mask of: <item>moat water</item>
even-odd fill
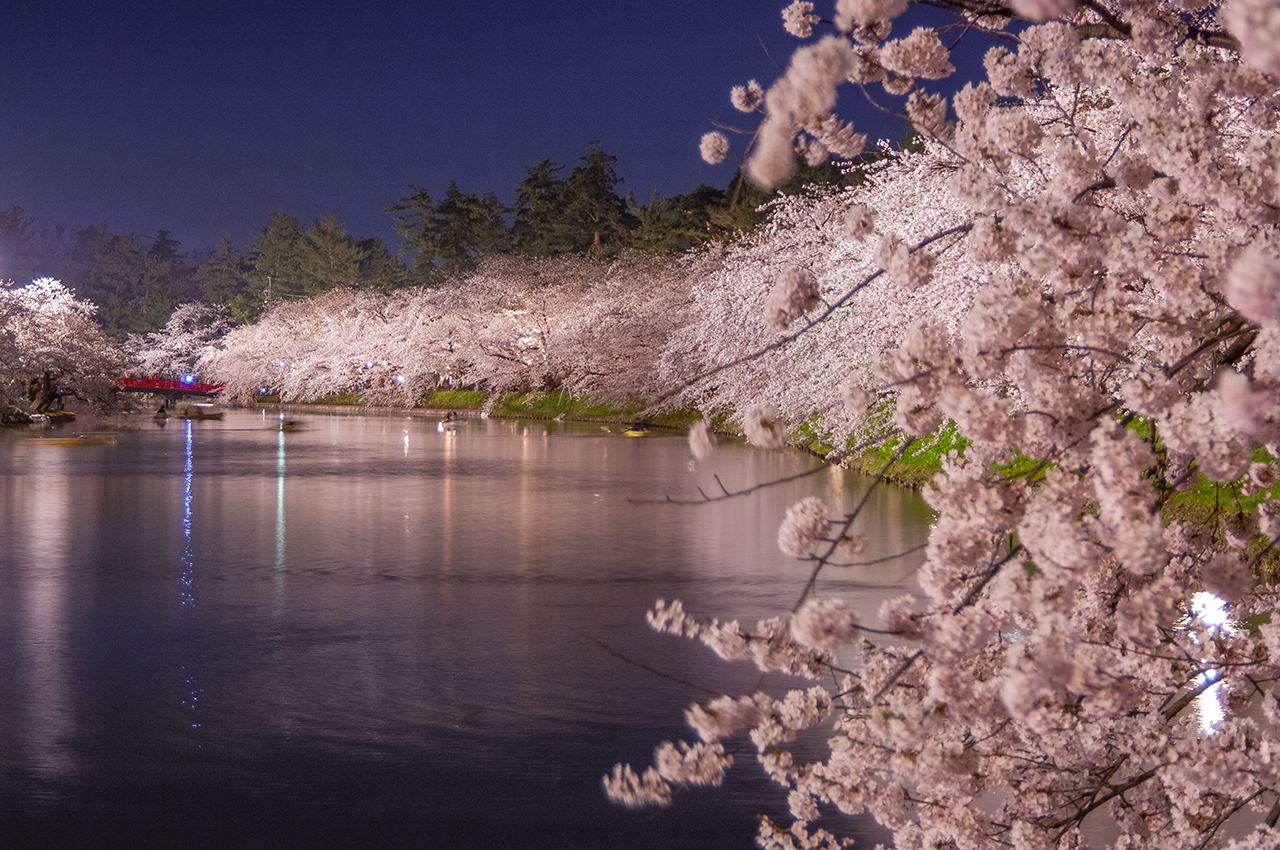
[[[680,434],[627,439],[592,425],[470,419],[457,433],[440,433],[429,417],[310,415],[297,432],[280,432],[274,414],[240,411],[217,421],[132,421],[99,442],[70,440],[75,430],[0,432],[0,847],[309,847],[750,848],[762,813],[787,821],[785,793],[762,778],[748,743],[723,788],[682,792],[669,809],[635,812],[608,803],[600,779],[618,760],[646,766],[658,742],[693,737],[681,715],[703,688],[739,695],[762,685],[753,666],[720,662],[705,648],[648,630],[644,616],[657,597],[679,598],[695,613],[750,622],[791,609],[811,569],[778,551],[775,532],[788,505],[811,493],[847,510],[864,496],[868,480],[833,469],[744,498],[694,507],[663,503],[794,475],[817,464],[805,455],[723,442],[711,460],[694,463]],[[916,494],[883,487],[874,491],[859,528],[869,536],[868,561],[923,544],[931,515]],[[818,591],[845,596],[870,619],[882,599],[912,590],[918,554],[876,566],[824,575]],[[870,826],[832,824],[847,835]]]

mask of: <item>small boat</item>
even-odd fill
[[[465,423],[465,419],[457,416],[451,412],[445,414],[445,416],[437,425],[437,431],[441,433],[453,432],[461,428]]]
[[[633,437],[647,437],[652,436],[652,432],[645,426],[641,423],[637,422],[631,424],[623,433],[624,436]]]
[[[291,432],[304,430],[300,423],[294,420],[282,420],[279,424],[278,430],[282,432]]]
[[[202,410],[198,408],[189,407],[184,409],[178,414],[178,418],[193,420],[222,420],[224,415],[222,411],[210,411]]]
[[[77,437],[65,438],[33,438],[33,441],[45,446],[76,446],[99,445],[115,445],[119,443],[114,432],[98,432],[94,433],[83,434]]]

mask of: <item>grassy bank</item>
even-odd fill
[[[645,402],[615,403],[597,403],[586,396],[573,396],[566,393],[550,392],[546,393],[505,394],[491,410],[491,416],[502,417],[551,420],[559,418],[571,420],[616,423],[634,422],[647,406]],[[687,428],[701,419],[700,413],[692,410],[673,410],[644,417],[644,423],[651,426],[678,428]]]
[[[635,421],[648,405],[642,401],[625,403],[597,402],[586,396],[575,396],[566,392],[507,393],[494,398],[479,390],[438,390],[425,393],[415,400],[414,409],[468,411],[487,411],[492,417],[547,420],[555,419],[612,423],[629,423]],[[698,411],[677,409],[643,417],[645,425],[660,427],[687,428],[702,418]],[[386,408],[391,406],[376,403],[358,393],[350,392],[327,396],[298,403],[302,405]],[[280,399],[273,395],[256,397],[255,402],[262,404],[278,404]]]

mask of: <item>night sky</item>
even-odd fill
[[[729,87],[755,78],[768,87],[799,42],[781,27],[782,0],[599,2],[543,0],[536,2],[227,2],[69,2],[7,0],[0,35],[0,209],[20,204],[38,229],[61,223],[75,230],[91,224],[150,237],[165,228],[188,249],[215,246],[223,229],[242,247],[276,209],[304,222],[333,212],[354,236],[382,236],[395,248],[391,217],[381,210],[420,186],[439,199],[450,178],[467,192],[494,193],[509,204],[527,166],[548,158],[572,169],[593,139],[618,158],[617,171],[642,203],[655,190],[670,196],[704,184],[727,186],[737,163],[709,166],[698,158],[697,140],[719,120],[745,127],[753,122],[728,104]],[[878,116],[859,129],[896,139],[902,124]]]

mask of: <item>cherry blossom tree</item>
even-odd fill
[[[184,372],[192,368],[204,353],[214,347],[231,328],[231,321],[226,307],[221,305],[206,305],[200,302],[188,302],[177,307],[161,330],[146,334],[129,336],[124,345],[125,350],[135,361],[139,369],[144,373],[169,375]]]
[[[96,308],[92,303],[79,300],[57,280],[42,278],[21,287],[0,287],[0,408],[12,406],[38,413],[47,411],[65,396],[72,396],[101,409],[113,408],[116,401],[111,380],[121,374],[127,361],[119,346],[105,336],[93,319]]]
[[[573,393],[589,391],[599,399],[654,397],[661,391],[657,360],[672,332],[686,322],[691,284],[717,262],[705,254],[663,259],[636,253],[608,261],[587,257],[536,258],[500,256],[485,259],[475,271],[439,287],[381,293],[342,289],[308,300],[277,304],[258,323],[230,331],[217,349],[206,348],[198,362],[199,370],[226,383],[228,395],[252,395],[262,387],[281,390],[290,398],[309,399],[355,389],[375,403],[409,405],[446,376],[453,386],[482,386],[496,392],[536,389],[561,389]]]
[[[795,609],[749,627],[659,600],[648,618],[655,629],[700,640],[721,656],[811,681],[794,688],[697,702],[685,712],[696,741],[660,744],[652,768],[619,765],[604,782],[610,796],[628,805],[667,804],[682,786],[718,784],[731,760],[725,742],[748,736],[766,773],[787,791],[793,823],[761,822],[761,847],[837,847],[840,815],[869,815],[893,832],[897,848],[1211,847],[1280,847],[1280,699],[1280,591],[1262,566],[1280,535],[1276,485],[1280,435],[1280,243],[1276,191],[1280,83],[1280,4],[1270,0],[1135,2],[1131,0],[944,0],[930,4],[956,13],[955,26],[893,32],[907,0],[837,0],[831,10],[796,1],[783,14],[788,30],[806,41],[762,99],[763,120],[746,168],[765,187],[787,179],[798,147],[811,161],[830,151],[851,157],[859,136],[834,113],[841,94],[905,97],[905,115],[926,138],[925,151],[885,167],[870,190],[800,201],[772,232],[730,259],[714,285],[737,291],[719,302],[706,286],[696,296],[733,330],[719,349],[705,322],[674,339],[700,372],[682,379],[686,396],[742,407],[749,438],[776,446],[784,417],[849,407],[827,424],[854,430],[870,396],[890,397],[904,445],[950,418],[972,442],[924,491],[938,515],[918,577],[920,592],[885,603],[876,623],[861,623],[842,598],[821,596],[821,575],[855,559],[854,519],[807,498],[786,514],[778,545],[814,565]],[[934,93],[953,68],[946,43],[964,29],[988,32],[1000,42],[985,55],[986,80]],[[1218,484],[1224,505],[1206,527],[1161,520],[1169,497],[1198,476]],[[788,748],[803,729],[829,730],[827,756],[807,763]],[[946,198],[944,214],[911,209],[918,197]],[[1216,726],[1196,723],[1194,705],[1224,710]],[[935,289],[910,316],[878,317]],[[799,246],[780,258],[764,245],[789,239]],[[724,143],[703,141],[704,152],[725,156]],[[730,319],[734,295],[749,316]],[[858,321],[884,335],[862,340]],[[813,354],[813,382],[800,374]]]

